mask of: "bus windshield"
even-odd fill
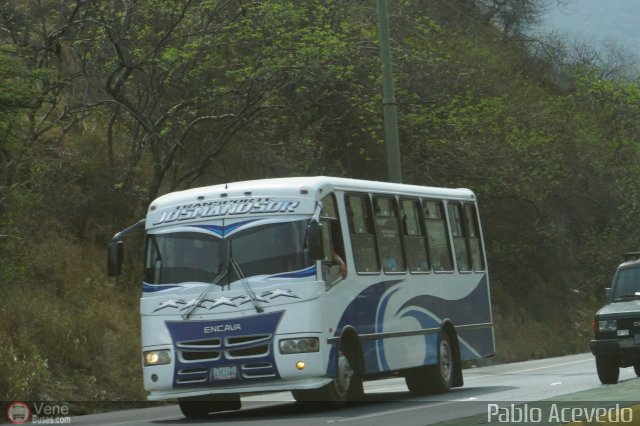
[[[187,282],[197,282],[214,283],[223,286],[240,279],[232,264],[236,264],[244,277],[273,274],[304,269],[314,264],[305,246],[308,219],[286,222],[265,224],[240,231],[226,238],[220,238],[213,234],[200,232],[180,232],[147,235],[144,281],[149,284],[171,284]]]

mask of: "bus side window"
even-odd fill
[[[457,203],[449,203],[448,206],[450,223],[458,269],[460,271],[471,271],[471,264],[469,256],[469,251],[467,245],[467,238],[465,226],[463,222],[462,206]]]
[[[450,246],[446,218],[443,205],[441,201],[424,200],[424,206],[425,222],[427,234],[429,254],[432,262],[433,271],[453,271],[453,263]]]
[[[420,217],[420,203],[416,200],[411,200],[403,199],[401,202],[401,211],[404,247],[410,272],[426,272],[430,270],[429,259],[427,253],[426,240],[423,226]]]
[[[333,282],[340,275],[346,276],[346,266],[343,266],[344,271],[340,272],[340,266],[335,257],[336,255],[342,263],[346,262],[345,249],[335,196],[335,194],[330,194],[322,199],[323,209],[322,215],[325,258],[332,265],[329,269],[330,275],[330,280]]]
[[[484,258],[480,237],[478,217],[476,207],[472,204],[468,203],[464,205],[465,217],[465,221],[468,238],[468,244],[470,252],[472,265],[475,271],[482,271],[485,269]]]
[[[387,197],[377,197],[373,197],[376,227],[383,269],[385,273],[392,272],[404,272],[406,269],[400,234],[400,222],[395,198]]]
[[[323,208],[323,212],[322,214],[323,218],[328,219],[327,222],[330,226],[332,247],[339,256],[343,259],[345,259],[345,253],[343,237],[339,218],[335,194],[330,194],[322,199]]]
[[[348,217],[348,222],[352,248],[356,271],[366,273],[379,272],[380,270],[374,230],[372,216],[370,200],[368,195],[347,195],[345,198]]]

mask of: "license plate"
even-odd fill
[[[217,367],[213,368],[212,372],[213,376],[213,380],[231,380],[237,378],[237,366],[225,366],[223,367]]]
[[[640,333],[636,333],[634,336],[634,344],[639,345],[640,345]]]

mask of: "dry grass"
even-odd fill
[[[26,264],[27,268],[7,268],[2,271],[2,298],[0,304],[2,323],[0,330],[0,399],[94,401],[140,400],[144,398],[139,369],[139,322],[137,285],[119,287],[106,277],[96,266],[104,255],[79,244],[72,245],[65,239],[50,235],[33,244],[20,246],[12,259],[4,259],[3,266],[11,263]]]

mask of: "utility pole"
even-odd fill
[[[382,65],[383,79],[383,110],[384,120],[385,142],[387,149],[388,177],[390,182],[402,183],[402,178],[397,119],[397,105],[395,97],[392,75],[392,65],[390,48],[389,25],[387,5],[385,0],[377,0],[378,10],[379,31],[380,53]]]

